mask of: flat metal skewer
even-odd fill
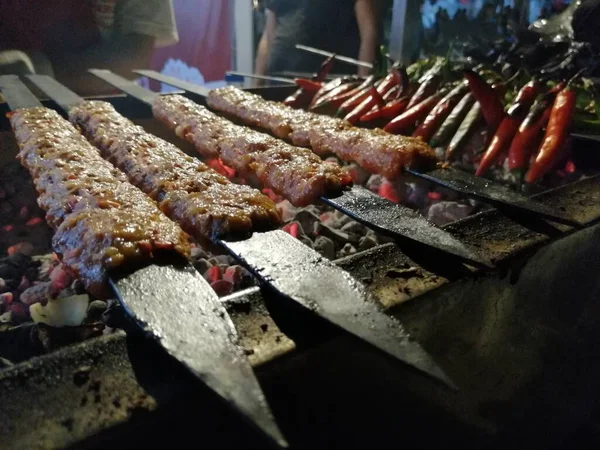
[[[268,81],[279,82],[289,84],[295,84],[295,80],[291,78],[287,78],[274,76],[268,76],[248,73],[244,72],[232,71],[227,71],[226,74],[231,75],[238,76],[246,78],[250,78]],[[135,71],[135,73],[146,76],[142,73],[146,71],[143,70]]]
[[[275,421],[251,366],[240,345],[236,330],[226,310],[217,295],[207,282],[186,260],[170,264],[146,266],[131,273],[119,273],[110,275],[109,282],[117,297],[131,318],[141,327],[145,334],[154,339],[174,358],[189,369],[193,374],[228,403],[252,424],[281,447],[287,447],[287,443]],[[0,76],[0,88],[11,110],[44,106],[15,75]],[[65,96],[58,96],[60,106],[82,101],[80,97],[58,84]],[[43,78],[37,76],[34,80],[42,88],[58,83],[49,77]]]
[[[296,48],[300,50],[306,51],[315,54],[317,54],[328,57],[333,57],[338,60],[351,64],[368,68],[372,68],[373,64],[363,61],[358,60],[354,58],[338,55],[331,52],[300,44],[296,44]]]
[[[288,234],[280,230],[263,233],[254,233],[252,237],[241,242],[233,242],[227,241],[218,236],[213,238],[214,243],[222,246],[236,259],[255,274],[263,286],[305,307],[311,312],[344,330],[358,337],[406,364],[452,387],[454,385],[418,343],[407,338],[406,333],[400,332],[402,325],[382,311],[364,289],[358,289],[358,284],[349,274]],[[147,92],[137,99],[150,104],[159,96],[111,72],[100,70],[89,70],[93,73],[114,86],[135,97],[143,89]],[[369,316],[369,321],[360,321],[354,316],[354,312]],[[322,287],[327,286],[326,289],[307,289],[312,284]],[[303,270],[293,270],[304,260]],[[333,314],[344,310],[347,314]],[[397,330],[392,334],[390,330]]]

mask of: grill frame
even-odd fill
[[[191,406],[190,396],[218,408],[218,402],[208,398],[180,368],[170,365],[157,347],[134,336],[118,335],[94,339],[22,363],[0,372],[0,392],[12,399],[19,399],[19,405],[0,409],[0,441],[15,443],[15,448],[91,447],[116,436],[134,445],[142,437],[144,426],[153,423],[174,423],[167,412],[173,408],[182,411]],[[549,191],[540,196],[541,201],[564,208],[588,226],[579,232],[559,225],[550,228],[546,222],[526,223],[508,218],[494,210],[481,213],[448,225],[446,229],[478,247],[500,267],[491,274],[466,274],[415,248],[403,247],[403,253],[392,243],[336,261],[356,277],[367,282],[369,288],[385,305],[439,361],[452,377],[460,371],[440,344],[441,335],[449,336],[467,325],[456,318],[456,311],[463,308],[480,321],[461,334],[479,336],[475,331],[499,320],[511,321],[500,314],[482,314],[488,307],[493,309],[514,290],[516,273],[553,259],[569,240],[589,250],[586,235],[600,229],[596,224],[600,219],[600,176]],[[454,394],[373,352],[355,340],[308,318],[289,321],[290,311],[278,311],[277,304],[254,289],[224,299],[244,341],[255,352],[250,357],[277,416],[284,415],[288,421],[294,416],[283,410],[286,391],[281,380],[290,380],[298,386],[298,372],[319,377],[324,364],[332,371],[356,370],[351,378],[355,383],[365,379],[374,384],[373,392],[378,392],[377,384],[385,386],[396,401],[409,401],[427,411],[405,415],[418,422],[453,424],[442,429],[474,439],[508,438],[524,428],[506,421],[506,413],[499,419],[481,418],[480,410],[492,392],[487,384],[493,377],[478,377],[482,381],[464,392]],[[123,95],[108,98],[119,111],[145,125],[151,124],[153,133],[172,141],[176,140],[169,131],[153,120],[147,106]],[[160,374],[139,360],[147,352],[166,364]],[[555,332],[581,347],[578,331],[564,326]],[[279,99],[286,89],[263,90],[268,98]],[[477,294],[492,292],[488,305],[477,304]],[[512,398],[499,398],[509,411],[520,404]],[[403,433],[416,438],[423,429],[407,426]],[[82,372],[88,372],[88,381],[79,386],[73,380]],[[207,434],[212,439],[226,439],[227,429]],[[531,421],[543,409],[531,407],[525,416]],[[547,321],[556,329],[557,311],[547,313]],[[237,428],[235,419],[223,410],[221,418]],[[379,437],[393,439],[396,432],[381,429]],[[539,439],[566,433],[565,427],[558,428]],[[190,154],[195,154],[188,144],[176,139],[177,144]],[[338,355],[352,344],[354,355]],[[208,420],[200,407],[195,420]],[[591,307],[582,294],[580,308]],[[271,319],[272,314],[285,331],[281,332]],[[517,386],[534,396],[536,389],[526,390],[525,384]],[[268,325],[266,334],[257,333],[263,324]],[[323,397],[329,390],[311,389]],[[41,398],[51,407],[39,409]],[[417,267],[418,277],[405,272]],[[431,322],[445,325],[434,331]],[[572,347],[565,347],[560,354],[567,355]],[[287,435],[290,423],[281,424]],[[292,432],[291,441],[303,438]],[[355,411],[369,405],[357,403]],[[308,412],[311,408],[294,398]],[[287,338],[286,334],[294,337],[297,345]],[[318,426],[313,437],[320,437]],[[381,370],[376,376],[372,366]],[[312,333],[306,334],[307,323]],[[370,422],[364,413],[363,420]]]

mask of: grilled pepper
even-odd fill
[[[446,150],[445,157],[446,161],[449,161],[457,155],[458,150],[463,148],[465,143],[472,133],[477,127],[482,117],[481,105],[477,102],[475,102],[461,123]]]
[[[537,81],[534,79],[522,87],[505,116],[502,120],[475,172],[476,176],[480,176],[484,175],[500,156],[510,145],[521,123],[525,117],[538,92],[539,87]]]
[[[508,166],[510,171],[522,171],[527,168],[540,132],[545,127],[548,122],[553,102],[557,93],[566,86],[563,82],[552,89],[538,100],[537,100],[519,127],[518,131],[511,144],[508,154]]]
[[[468,82],[472,92],[476,100],[481,106],[482,113],[490,131],[494,132],[504,117],[504,108],[500,93],[492,88],[482,77],[473,71],[468,70],[463,73]]]
[[[370,111],[373,107],[377,106],[381,108],[385,105],[385,101],[382,96],[378,89],[373,86],[370,87],[368,97],[360,104],[348,114],[343,119],[347,121],[352,124],[357,123],[363,115]]]
[[[412,136],[422,138],[424,142],[429,142],[429,141],[445,119],[467,91],[468,87],[466,83],[461,83],[450,91],[431,111],[415,131]]]
[[[390,119],[395,117],[404,112],[409,102],[409,97],[401,97],[401,98],[393,100],[385,105],[384,107],[380,108],[373,109],[369,112],[361,117],[360,120],[362,122],[369,122],[380,119]]]
[[[308,106],[316,93],[317,92],[310,92],[301,87],[283,101],[284,104],[293,108],[303,108]],[[332,68],[335,62],[335,55],[332,55],[322,63],[317,73],[312,77],[312,81],[320,82],[324,81],[327,75]]]
[[[421,102],[408,109],[398,116],[391,121],[384,127],[384,131],[395,134],[405,133],[415,126],[417,122],[425,118],[427,115],[435,106],[439,102],[441,97],[441,93],[435,93]]]
[[[526,174],[525,179],[527,183],[533,183],[538,180],[557,163],[561,155],[561,151],[568,137],[573,120],[576,103],[576,93],[569,85],[557,94],[556,98],[553,104],[545,134],[537,156]]]
[[[339,81],[339,84],[328,89],[327,84],[323,86],[322,90],[316,94],[311,103],[309,109],[313,110],[322,109],[331,109],[334,107],[330,103],[333,98],[345,92],[348,92],[356,87],[360,82],[352,79],[346,80],[339,78],[333,81]],[[336,107],[340,105],[336,105]]]
[[[468,91],[452,110],[449,116],[444,121],[439,129],[429,142],[432,147],[438,147],[447,143],[458,129],[462,121],[466,117],[474,102],[473,94]]]

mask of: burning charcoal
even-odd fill
[[[224,273],[222,279],[229,282],[234,286],[238,286],[241,282],[244,275],[242,267],[238,265],[234,265],[227,268]]]
[[[13,293],[9,292],[4,292],[6,293],[0,294],[0,306],[8,307],[9,304],[13,302],[14,296],[13,298]]]
[[[46,303],[48,299],[51,295],[52,289],[52,284],[49,280],[48,282],[43,282],[36,285],[30,287],[26,290],[21,293],[20,298],[21,302],[27,305],[31,305],[37,303]]]
[[[59,292],[72,284],[73,278],[67,267],[61,263],[54,268],[50,273],[49,277],[52,283],[52,287],[55,292]]]
[[[207,259],[202,258],[197,260],[193,261],[193,265],[198,272],[200,273],[204,273],[210,269],[210,268],[214,265],[207,260]]]
[[[346,243],[342,249],[340,250],[339,255],[340,257],[344,257],[352,255],[356,253],[357,253],[357,251],[355,247],[351,244],[350,243]]]
[[[4,279],[2,278],[0,278],[0,293],[1,293],[7,290],[8,288]]]
[[[384,181],[385,180],[383,176],[379,175],[372,175],[368,180],[366,183],[366,187],[373,192],[377,193],[378,192],[381,185]]]
[[[17,286],[17,290],[21,292],[25,290],[30,287],[31,284],[29,280],[26,276],[22,276],[24,277],[21,277],[21,281],[18,287]]]
[[[473,210],[472,206],[450,201],[442,201],[432,205],[429,210],[428,215],[428,219],[439,226],[461,219],[470,215]]]
[[[210,256],[205,250],[200,247],[192,247],[191,252],[191,257],[193,260],[204,259],[208,259]]]
[[[360,238],[358,248],[359,251],[363,251],[374,247],[378,245],[377,237],[374,235],[368,235]]]
[[[11,318],[11,323],[16,325],[24,323],[30,321],[30,316],[28,306],[23,304],[19,302],[12,302],[10,306]]]
[[[74,296],[62,297],[49,300],[45,307],[38,302],[30,306],[31,317],[35,323],[44,323],[53,327],[74,326],[80,325],[86,317],[89,301],[88,295],[72,295]]]
[[[224,265],[229,266],[233,264],[234,264],[233,259],[228,255],[216,255],[209,259],[210,263],[214,265]]]
[[[346,167],[355,184],[365,184],[370,177],[372,175],[356,163],[351,163]]]
[[[350,221],[341,227],[341,231],[343,231],[347,233],[352,233],[357,235],[361,235],[361,236],[365,234],[365,230],[364,229],[365,227],[358,222],[354,221]]]
[[[220,297],[225,296],[229,294],[233,291],[234,285],[230,282],[226,280],[222,279],[218,280],[211,283],[211,286],[213,289]]]
[[[293,220],[299,223],[303,231],[308,230],[313,230],[314,224],[320,220],[319,216],[310,211],[306,209],[300,209],[296,214]],[[301,234],[305,234],[304,232]]]
[[[336,230],[329,226],[325,225],[321,223],[315,223],[314,230],[314,234],[318,236],[324,236],[329,238],[342,245],[348,242],[358,242],[358,236],[353,235],[337,230]]]
[[[336,223],[339,224],[340,228],[344,226],[344,225],[348,223],[353,222],[352,218],[340,211],[337,210],[333,213]]]
[[[11,246],[6,250],[9,255],[13,255],[18,253],[26,255],[30,255],[34,252],[34,248],[32,244],[28,242],[21,242]]]
[[[306,245],[311,248],[313,247],[313,242],[309,237],[305,236],[300,236],[298,239],[305,245]]]
[[[99,300],[93,300],[89,305],[87,311],[87,321],[100,321],[104,313],[108,307],[107,302]]]
[[[285,200],[279,203],[278,202],[277,207],[281,214],[283,221],[286,222],[293,220],[294,217],[297,212],[297,208],[294,207],[289,201]]]
[[[335,246],[333,240],[325,236],[318,236],[315,240],[313,244],[313,248],[322,255],[326,258],[331,260],[335,259]]]
[[[206,280],[210,283],[214,282],[221,279],[222,273],[222,269],[218,266],[213,266],[207,270],[203,275]]]

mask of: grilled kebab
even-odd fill
[[[351,185],[352,181],[349,175],[337,165],[323,162],[320,157],[305,148],[295,147],[270,136],[245,127],[234,124],[228,120],[220,117],[194,102],[179,95],[159,96],[153,103],[153,112],[156,118],[164,122],[181,137],[191,142],[202,155],[211,158],[219,158],[247,179],[272,189],[276,193],[283,196],[296,206],[305,206],[316,201],[322,196],[339,194],[346,187]]]
[[[358,128],[343,120],[295,109],[278,102],[268,101],[257,95],[231,86],[212,90],[207,98],[210,107],[244,123],[267,131],[278,137],[299,146],[311,148],[318,155],[334,154],[343,160],[356,162],[368,171],[380,174],[390,179],[397,178],[405,167],[418,170],[433,168],[436,163],[435,153],[426,143],[419,139],[390,134],[380,129],[368,129]]]
[[[233,184],[226,178],[195,158],[189,156],[175,146],[147,132],[117,112],[110,103],[99,101],[86,101],[71,109],[69,115],[72,122],[80,126],[84,134],[101,152],[103,156],[126,174],[130,182],[154,199],[165,214],[181,225],[184,230],[199,240],[209,240],[213,237],[276,228],[282,220],[274,202],[259,191],[248,186]]]
[[[185,257],[189,256],[190,248],[189,237],[181,228],[162,213],[151,199],[131,184],[121,172],[101,157],[97,150],[67,121],[54,111],[41,107],[20,109],[10,114],[10,122],[20,147],[19,159],[31,174],[40,196],[38,202],[46,212],[47,221],[56,231],[53,240],[53,248],[92,294],[101,297],[109,295],[106,272],[117,267],[133,267],[153,259],[157,253],[177,253]]]

